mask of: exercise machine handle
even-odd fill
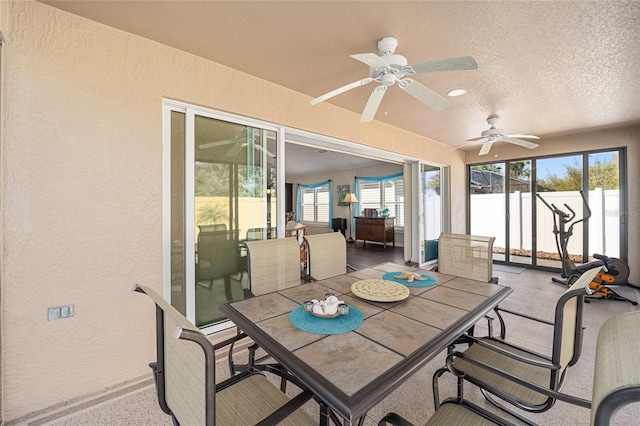
[[[546,206],[554,215],[554,223],[555,221],[555,214],[561,219],[563,223],[571,222],[575,216],[575,212],[571,208],[571,207],[566,204],[563,205],[571,212],[571,214],[567,213],[554,205],[556,204],[549,204],[538,192],[536,195]]]
[[[587,215],[582,219],[584,220],[590,218],[592,213],[585,195],[583,191],[581,190],[579,191],[583,201],[584,206],[587,212]]]

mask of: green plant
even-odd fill
[[[224,217],[224,208],[218,203],[213,204],[207,204],[199,208],[197,215],[197,224],[215,224]]]

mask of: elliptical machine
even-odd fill
[[[598,267],[604,268],[589,285],[592,295],[585,297],[585,302],[589,303],[589,299],[601,299],[625,301],[637,306],[637,302],[622,296],[606,285],[627,285],[636,288],[640,288],[627,282],[630,272],[628,265],[624,260],[599,254],[593,254],[594,260],[577,266],[569,257],[568,250],[568,242],[573,233],[574,226],[589,219],[592,214],[583,191],[579,190],[587,214],[581,219],[575,220],[576,214],[568,204],[563,204],[570,213],[560,209],[553,204],[548,204],[540,194],[535,194],[553,214],[554,227],[553,231],[562,267],[561,275],[563,279],[552,278],[553,282],[569,286],[581,275],[588,270]]]

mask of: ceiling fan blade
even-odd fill
[[[270,158],[274,158],[276,157],[275,154],[274,154],[267,149],[266,149],[259,145],[256,145],[254,146],[257,150],[265,152],[267,156],[272,157]]]
[[[424,73],[446,71],[471,70],[478,68],[478,65],[474,58],[470,56],[464,56],[466,57],[461,57],[432,61],[428,61],[410,65],[403,68],[407,70],[411,69],[415,73]]]
[[[327,93],[311,100],[311,104],[315,105],[328,99],[352,89],[362,86],[367,84],[374,80],[368,77],[363,79],[353,82],[334,90]]]
[[[471,145],[478,145],[473,142],[471,142],[455,147],[446,152],[449,152],[461,149]]]
[[[405,78],[398,82],[400,88],[436,111],[441,111],[450,105],[450,102],[445,98],[418,82],[411,79]]]
[[[531,149],[537,148],[539,145],[535,143],[515,138],[511,137],[506,137],[501,140],[503,140],[509,142],[513,144],[517,145]]]
[[[246,142],[242,143],[238,143],[228,151],[226,155],[227,158],[233,158],[237,156],[243,148],[246,148],[249,144]],[[266,155],[272,158],[276,158],[276,155],[259,145],[254,145],[253,148],[259,151],[262,151],[266,153]]]
[[[351,55],[351,57],[364,63],[371,68],[390,68],[390,66],[384,59],[377,55],[373,53],[365,53],[363,54],[357,54]]]
[[[360,121],[362,123],[372,121],[375,115],[383,97],[387,90],[387,86],[382,85],[376,87],[372,92],[363,111]]]
[[[519,138],[530,139],[540,139],[539,137],[534,135],[518,134],[508,134],[510,135],[505,135],[505,137]]]
[[[484,143],[478,155],[484,155],[488,154],[494,142],[495,141],[488,141]]]
[[[226,140],[212,142],[201,144],[198,146],[200,149],[204,149],[231,144],[237,141],[234,139],[228,139]]]
[[[485,139],[489,139],[486,137],[482,136],[480,137],[472,138],[465,141],[471,142],[478,141],[480,141]]]
[[[228,158],[234,158],[242,149],[244,147],[248,144],[247,143],[243,143],[240,141],[234,145],[226,154],[227,159]]]

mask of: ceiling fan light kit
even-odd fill
[[[460,89],[454,89],[447,92],[447,96],[452,97],[456,97],[461,96],[467,93],[466,89],[458,88]]]
[[[379,86],[373,89],[363,111],[360,122],[368,122],[373,120],[388,87],[398,83],[398,87],[424,104],[438,112],[450,105],[450,101],[418,82],[410,78],[403,78],[407,75],[444,71],[470,70],[477,69],[478,65],[474,58],[469,56],[442,60],[430,61],[409,65],[407,60],[404,56],[394,53],[397,46],[397,40],[392,37],[385,37],[379,41],[377,45],[380,55],[372,53],[353,54],[351,57],[369,66],[369,77],[364,78],[348,84],[311,100],[311,104],[315,105],[345,92],[367,84],[373,81],[379,82]]]

